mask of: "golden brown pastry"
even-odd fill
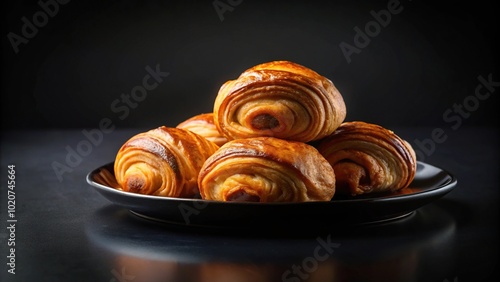
[[[113,172],[113,168],[111,168],[111,172],[109,169],[105,168],[100,168],[93,177],[93,179],[95,182],[100,184],[106,186],[114,188],[118,190],[123,190],[119,184],[117,182],[115,176]]]
[[[203,114],[196,115],[182,122],[175,127],[189,130],[202,136],[213,142],[219,146],[221,146],[227,142],[227,138],[222,135],[218,130],[214,123],[213,113],[201,113]]]
[[[399,137],[392,131],[375,124],[358,121],[344,122],[334,133],[318,142],[316,146],[321,154],[325,157],[334,168],[336,179],[336,190],[338,195],[357,195],[380,192],[392,192],[407,187],[412,181],[416,172],[416,158],[414,150],[409,143]]]
[[[330,201],[335,192],[335,176],[332,168],[324,157],[312,146],[301,142],[291,141],[270,137],[254,137],[256,138],[239,139],[230,141],[225,144],[206,161],[199,174],[198,183],[201,197],[208,200],[258,202],[293,202],[316,201]]]
[[[304,66],[288,61],[274,61],[255,66],[245,71],[235,80],[228,81],[220,88],[214,104],[214,121],[220,132],[230,140],[234,139],[267,136],[296,141],[307,142],[322,138],[330,134],[344,121],[346,114],[346,108],[343,98],[332,82],[327,78]]]
[[[201,136],[187,130],[162,126],[136,135],[125,142],[117,153],[114,165],[115,178],[124,191],[150,195],[174,197],[192,197],[198,193],[197,182],[197,176],[205,160],[218,149],[217,145]]]

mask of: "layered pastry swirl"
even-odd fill
[[[220,147],[203,137],[188,130],[163,126],[133,136],[121,146],[115,158],[114,171],[117,182],[123,191],[151,195],[175,197],[193,197],[198,193],[197,180],[198,174],[205,160]]]
[[[416,158],[415,153],[410,144],[391,131],[379,125],[358,121],[344,122],[334,133],[318,142],[316,146],[319,151],[333,167],[336,178],[336,193],[355,196],[369,193],[386,192],[392,192],[408,186],[414,178],[416,171]]]
[[[335,193],[335,176],[332,168],[325,158],[313,147],[305,143],[285,140],[271,137],[256,137],[254,138],[238,139],[227,142],[207,160],[200,171],[198,181],[201,197],[207,200],[255,202],[293,202],[316,201],[330,201]]]
[[[267,136],[303,142],[307,142],[320,139],[332,133],[344,120],[346,116],[346,107],[342,96],[332,82],[327,78],[304,66],[288,61],[275,61],[257,65],[243,72],[237,79],[228,81],[222,85],[215,100],[214,107],[214,121],[219,131],[230,140],[236,139]]]
[[[213,113],[202,113],[189,118],[176,126],[178,128],[186,129],[198,134],[202,136],[220,146],[227,142],[227,138],[222,135],[218,130],[214,123]]]

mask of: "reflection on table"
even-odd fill
[[[247,282],[287,281],[291,282],[306,281],[316,282],[325,281],[442,281],[455,275],[454,262],[454,245],[455,221],[444,208],[434,204],[423,207],[410,217],[388,223],[341,230],[335,229],[330,233],[311,233],[307,235],[294,236],[292,231],[286,236],[279,234],[259,233],[242,230],[229,234],[211,230],[203,230],[163,225],[141,219],[118,207],[111,206],[96,212],[92,221],[87,224],[86,231],[95,252],[102,253],[103,263],[109,264],[111,276],[103,278],[119,281],[150,282],[154,281]]]

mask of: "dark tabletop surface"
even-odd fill
[[[258,230],[214,230],[207,228],[190,228],[157,223],[139,218],[107,200],[85,181],[87,174],[94,169],[114,160],[116,152],[123,142],[141,129],[115,129],[102,135],[102,139],[91,139],[81,130],[21,131],[2,132],[1,147],[1,254],[1,281],[235,281],[497,281],[498,277],[498,239],[499,137],[498,130],[493,128],[469,128],[465,126],[457,129],[443,128],[446,137],[430,144],[434,128],[398,128],[393,130],[413,144],[425,144],[429,147],[418,147],[424,162],[446,170],[458,179],[458,184],[451,192],[419,209],[410,216],[391,222],[353,228],[335,226],[335,222],[325,222],[327,232],[295,226],[293,219],[285,218],[291,228],[286,232],[275,232],[270,228]],[[8,188],[8,177],[15,173],[15,187]],[[9,199],[13,200],[15,195],[15,207],[9,206]],[[69,157],[70,152],[79,150],[80,154]],[[8,165],[14,165],[14,171],[9,171]]]

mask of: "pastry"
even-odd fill
[[[371,193],[384,192],[393,192],[409,186],[416,174],[416,155],[411,145],[393,132],[379,125],[358,121],[344,122],[333,134],[319,141],[315,145],[320,153],[324,156],[333,167],[336,178],[336,194],[341,195],[349,195],[353,196]]]
[[[188,130],[162,126],[134,136],[124,143],[117,153],[114,165],[114,171],[116,179],[123,191],[149,195],[190,198],[198,194],[197,179],[198,173],[206,159],[218,149],[217,145],[203,137]]]
[[[257,65],[243,72],[237,79],[228,81],[221,86],[214,103],[214,121],[219,131],[230,140],[235,139],[267,136],[303,142],[307,142],[320,139],[330,134],[344,121],[346,114],[346,108],[343,98],[340,93],[331,81],[325,77],[306,67],[289,61],[275,61]]]
[[[206,138],[211,141],[220,146],[227,142],[227,138],[221,135],[214,123],[213,113],[204,113],[193,116],[182,122],[175,127],[179,128],[186,129],[191,131]]]
[[[201,197],[206,200],[252,202],[288,202],[327,201],[331,200],[335,192],[335,177],[333,169],[324,157],[313,147],[305,143],[280,139],[272,137],[256,137],[229,141],[211,156],[207,160],[200,171],[198,182]]]

